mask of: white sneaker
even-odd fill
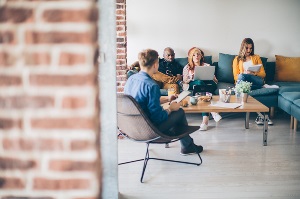
[[[211,112],[212,117],[213,117],[216,122],[220,121],[222,118],[219,114],[215,112]]]
[[[207,125],[204,123],[203,122],[200,126],[200,131],[207,131],[208,125]]]
[[[264,84],[263,87],[266,88],[279,88],[279,86],[277,85],[272,85]]]
[[[258,115],[255,121],[255,123],[259,125],[263,125],[264,124],[264,120],[263,117],[262,117]],[[266,120],[268,121],[268,125],[273,125],[273,123],[271,119]]]

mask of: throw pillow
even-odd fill
[[[229,83],[234,83],[233,71],[232,66],[233,61],[236,55],[232,55],[228,54],[219,53],[219,57],[218,66],[216,72],[216,78],[219,80],[217,81]]]
[[[277,55],[275,55],[276,59],[276,70],[275,77],[276,81],[283,81],[300,82],[300,57],[288,57]]]
[[[182,58],[175,58],[175,61],[181,65],[182,67],[182,68],[186,66],[188,62],[188,58],[186,57]],[[204,62],[209,64],[212,65],[212,56],[204,56]]]

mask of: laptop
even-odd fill
[[[213,80],[215,71],[215,66],[196,66],[194,72],[194,80]]]

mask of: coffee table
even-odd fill
[[[195,105],[191,105],[189,101],[189,96],[184,99],[188,100],[189,104],[187,107],[182,107],[182,108],[185,112],[186,113],[191,113],[212,112],[236,112],[236,113],[240,112],[244,112],[246,113],[245,118],[245,128],[249,130],[249,117],[251,112],[259,112],[263,113],[264,117],[263,134],[263,145],[267,147],[268,126],[268,115],[265,113],[269,112],[269,108],[264,105],[255,99],[253,97],[249,96],[248,97],[247,103],[243,103],[240,107],[234,109],[232,108],[226,108],[222,107],[210,106],[211,102],[203,102],[199,100],[197,104]],[[218,95],[214,95],[212,99],[212,101],[216,101],[220,100]],[[236,100],[235,96],[231,96],[230,102],[236,102]]]

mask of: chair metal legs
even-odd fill
[[[147,144],[145,158],[143,159],[139,159],[131,161],[120,163],[118,165],[126,164],[136,162],[145,160],[144,161],[144,163],[142,172],[140,180],[141,183],[143,183],[143,179],[145,172],[147,166],[148,160],[152,159],[154,160],[158,160],[172,162],[187,164],[196,165],[198,166],[202,164],[202,159],[199,153],[197,154],[200,160],[200,163],[187,162],[183,161],[179,161],[166,159],[156,158],[151,158],[149,154],[149,144],[151,143],[145,143]]]

